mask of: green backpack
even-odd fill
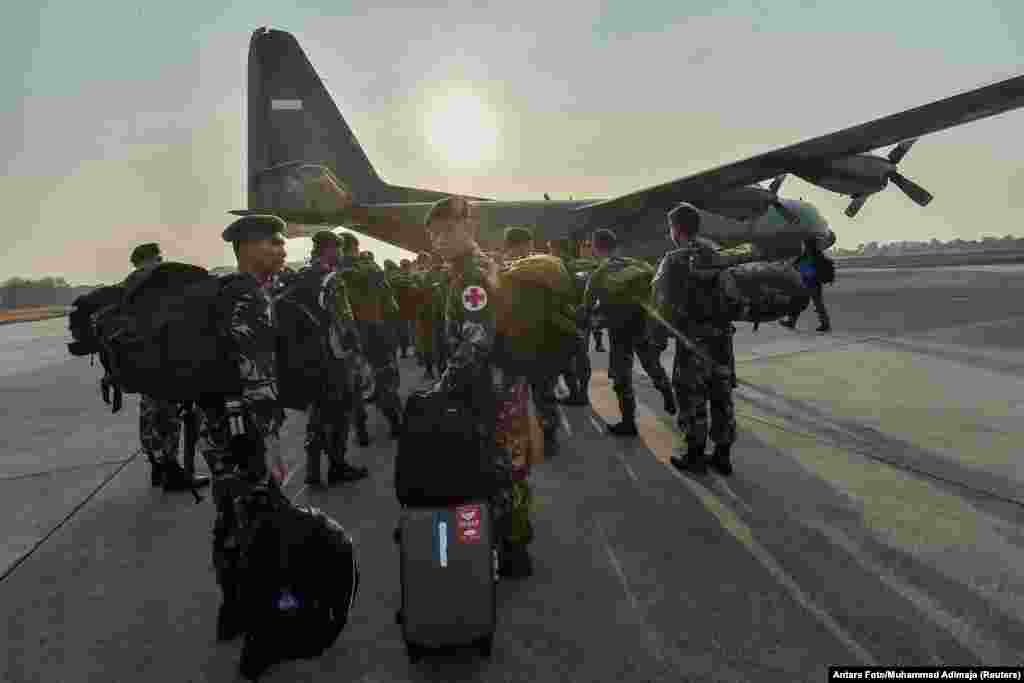
[[[501,339],[503,364],[517,372],[543,375],[561,370],[566,360],[574,351],[579,331],[575,321],[575,289],[568,271],[557,257],[546,255],[536,255],[510,262],[499,274],[497,318],[497,330]]]
[[[603,303],[624,305],[633,304],[645,305],[650,301],[651,283],[655,274],[655,268],[645,261],[628,257],[620,257],[628,263],[624,268],[613,272],[606,272],[604,276],[605,287],[610,300]]]

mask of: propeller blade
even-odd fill
[[[893,164],[897,164],[901,161],[917,140],[916,138],[899,143],[893,150],[891,150],[888,156],[888,160]]]
[[[912,201],[923,207],[928,205],[934,199],[932,195],[914,182],[897,172],[893,172],[888,175],[889,180],[899,187]]]
[[[773,195],[777,195],[786,177],[786,173],[776,177],[771,184],[769,190]]]
[[[854,197],[851,203],[844,212],[847,217],[853,218],[863,206],[867,199],[868,195],[860,195]]]
[[[786,206],[779,200],[775,199],[771,204],[784,218],[789,224],[796,224],[800,222],[799,216]]]

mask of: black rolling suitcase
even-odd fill
[[[489,503],[481,500],[448,507],[403,507],[399,527],[400,569],[402,606],[398,616],[410,661],[414,662],[431,651],[457,647],[475,647],[485,657],[490,657],[496,625],[496,556]]]

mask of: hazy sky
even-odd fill
[[[419,3],[370,8],[338,0],[284,8],[282,2],[181,0],[172,3],[64,2],[14,4],[5,11],[0,110],[0,144],[6,247],[0,254],[0,277],[62,275],[75,284],[111,281],[127,272],[129,251],[138,242],[160,240],[167,258],[214,266],[234,263],[229,247],[219,239],[230,209],[244,207],[246,54],[251,31],[262,25],[295,34],[382,176],[389,182],[504,199],[612,197],[1024,72],[1024,4],[1018,0],[980,0],[945,4],[927,0],[702,0],[654,2],[453,2],[428,10]],[[854,221],[841,214],[849,200],[789,178],[782,194],[813,200],[834,226],[841,248],[872,241],[1024,234],[1024,109],[923,138],[900,167],[937,197],[923,210],[892,188],[870,199]],[[493,113],[498,138],[492,159],[454,165],[436,141],[429,109],[452,88],[475,93]],[[289,260],[301,260],[309,251],[308,239],[289,240]],[[399,256],[399,249],[366,242],[382,258]]]

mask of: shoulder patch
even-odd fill
[[[474,312],[481,310],[486,307],[488,298],[486,291],[483,287],[476,285],[471,285],[464,288],[462,295],[462,300],[463,306],[467,311]]]

